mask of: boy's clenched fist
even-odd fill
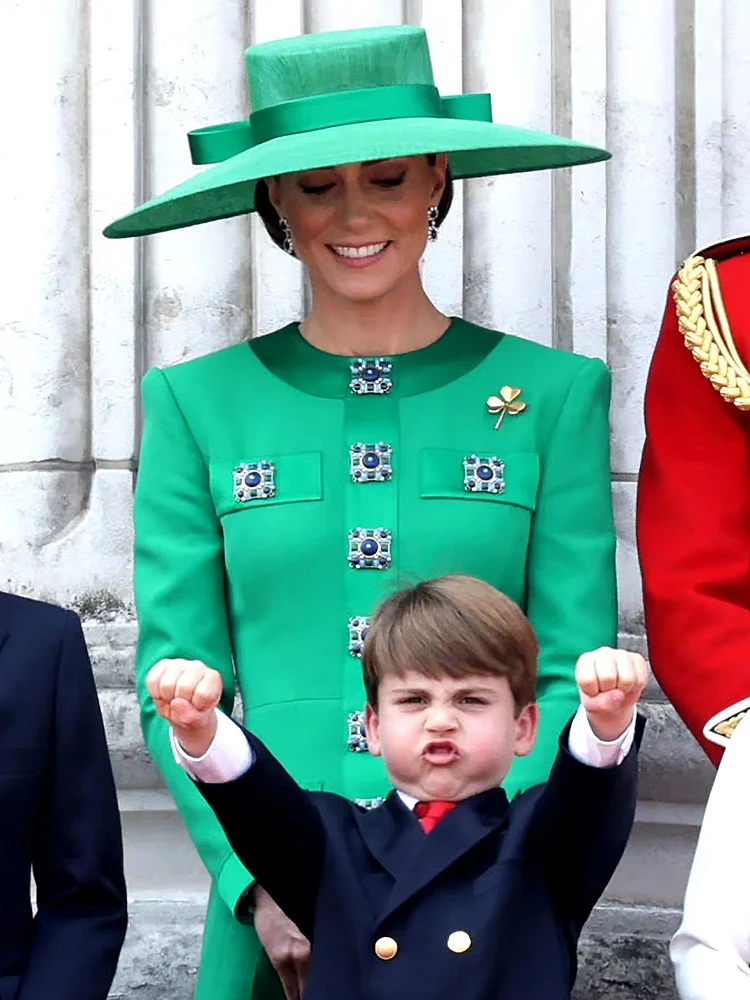
[[[634,709],[647,683],[648,669],[643,657],[636,653],[608,648],[603,648],[581,655],[576,666],[576,678],[582,703],[594,734],[602,741],[610,742],[619,738],[629,726],[633,718]]]
[[[215,735],[217,726],[215,710],[221,699],[223,686],[221,674],[200,661],[177,659],[165,659],[156,664],[149,673],[146,680],[146,686],[158,713],[170,723],[181,746],[188,755],[195,757],[202,756],[209,748]]]

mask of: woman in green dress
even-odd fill
[[[258,210],[275,242],[306,265],[313,305],[303,322],[175,367],[149,371],[143,383],[145,422],[135,504],[137,605],[140,631],[136,664],[145,736],[213,881],[197,993],[199,1000],[268,1000],[285,994],[255,935],[260,935],[291,999],[300,995],[307,945],[234,856],[210,811],[172,757],[166,723],[155,715],[142,683],[153,664],[170,657],[201,661],[224,673],[226,712],[238,687],[252,728],[305,786],[343,793],[372,808],[387,791],[380,760],[368,755],[361,726],[363,694],[359,659],[370,610],[400,578],[464,573],[482,577],[520,603],[535,626],[541,649],[539,672],[540,735],[533,755],[517,761],[507,783],[508,794],[546,779],[560,730],[575,708],[574,663],[581,652],[615,641],[616,607],[608,432],[609,374],[602,362],[549,349],[442,314],[429,300],[420,281],[419,262],[450,206],[451,178],[591,163],[608,154],[563,138],[492,124],[487,95],[441,98],[433,85],[427,40],[419,28],[396,27],[301,37],[252,47],[246,55],[253,111],[250,121],[192,133],[193,159],[218,164],[107,227],[109,237],[137,236]]]

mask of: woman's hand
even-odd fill
[[[301,1000],[307,977],[310,955],[310,944],[296,926],[281,910],[266,891],[256,884],[254,923],[257,934],[267,954],[281,981],[287,1000]]]

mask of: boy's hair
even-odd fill
[[[422,582],[394,593],[377,608],[371,620],[363,652],[363,677],[369,704],[377,710],[379,683],[388,675],[403,675],[408,669],[433,678],[444,676],[455,678],[476,674],[507,676],[517,712],[535,700],[538,646],[531,624],[518,606],[509,598],[485,582],[469,576],[451,575]]]

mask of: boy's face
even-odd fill
[[[447,677],[433,679],[408,670],[402,676],[387,675],[379,685],[379,708],[366,707],[366,722],[369,751],[376,756],[382,756],[390,779],[395,787],[421,800],[441,799],[457,801],[502,784],[514,757],[527,755],[534,745],[538,716],[536,704],[528,705],[516,716],[514,702],[507,677],[473,675],[457,679]]]

